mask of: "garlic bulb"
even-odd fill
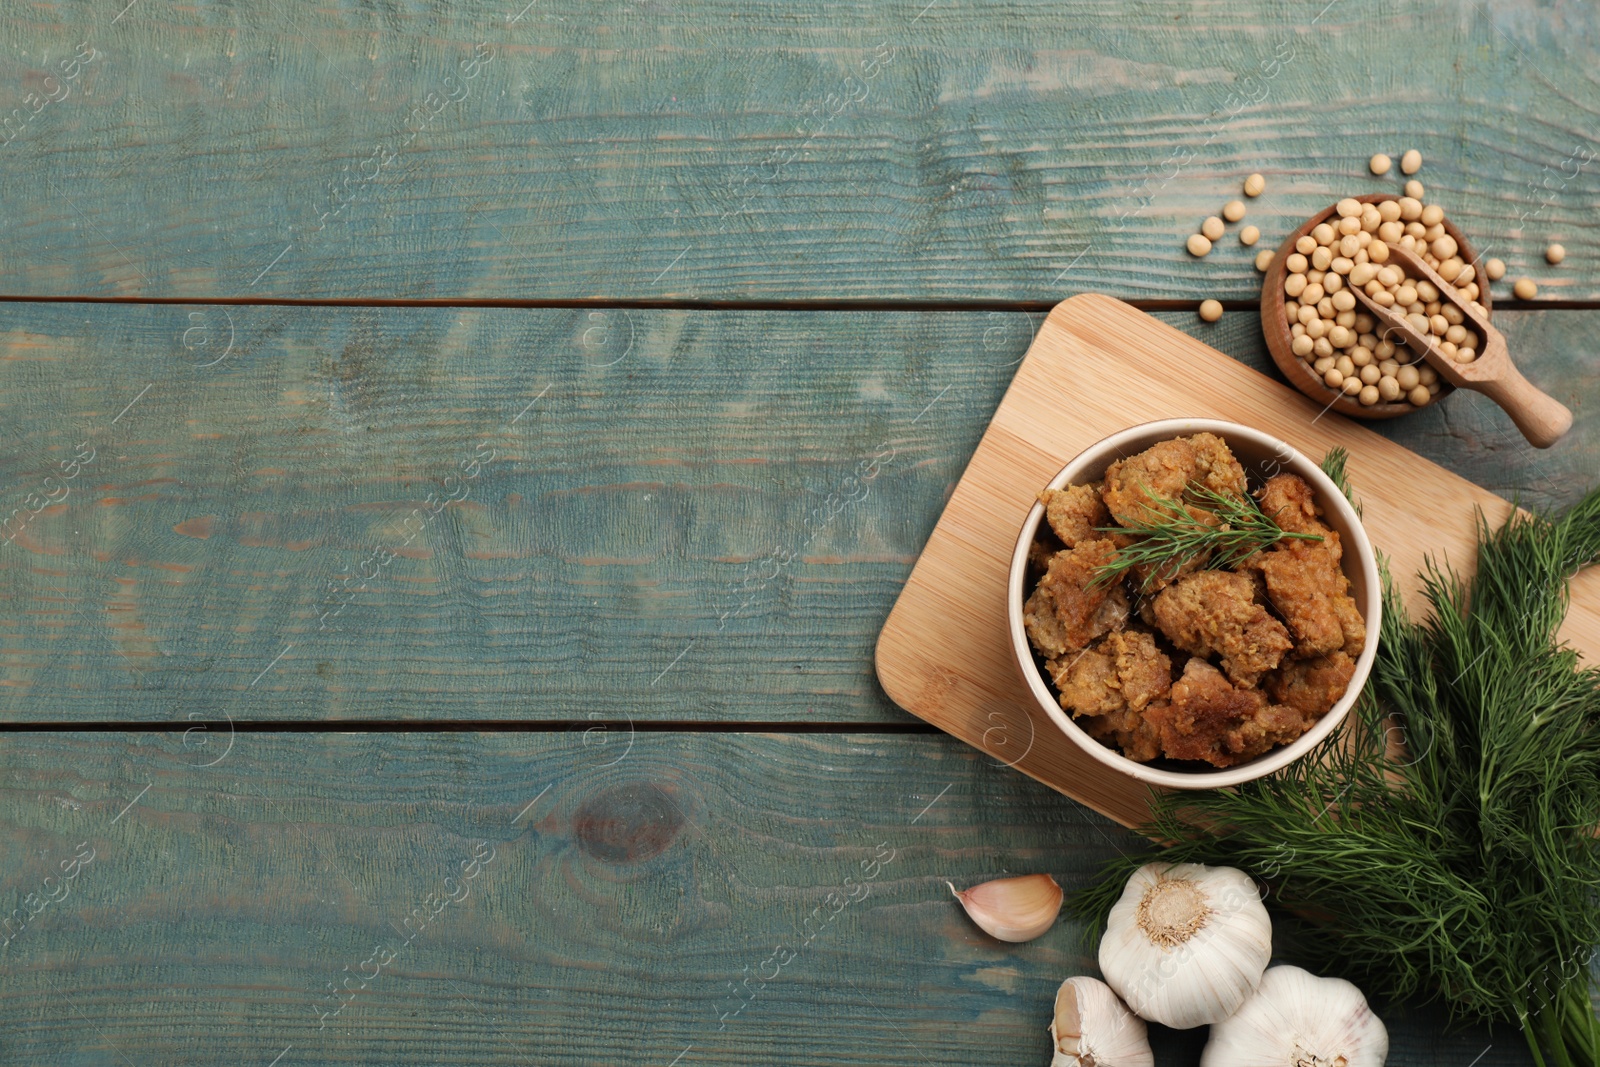
[[[1373,1014],[1359,989],[1343,979],[1317,977],[1294,966],[1276,966],[1266,971],[1256,991],[1233,1017],[1214,1025],[1201,1059],[1201,1067],[1383,1067],[1389,1044],[1385,1025]]]
[[[1051,1067],[1154,1067],[1153,1053],[1148,1041],[1145,1023],[1131,1012],[1104,983],[1090,977],[1081,976],[1067,979],[1060,987],[1056,996],[1054,1020],[1048,1028],[1055,1042]]]
[[[1107,930],[1099,947],[1099,965],[1108,985],[1141,1017],[1179,1029],[1223,1021],[1234,1013],[1258,985],[1271,955],[1271,922],[1251,879],[1239,870],[1191,864],[1149,864],[1134,873],[1108,918]]]
[[[1024,942],[1040,936],[1056,922],[1063,899],[1063,892],[1053,878],[1045,873],[990,881],[963,891],[957,891],[952,883],[947,883],[968,914],[978,926],[995,938],[1009,942]]]

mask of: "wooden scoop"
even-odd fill
[[[1441,300],[1456,307],[1464,316],[1464,323],[1481,337],[1481,346],[1473,363],[1458,363],[1436,346],[1434,336],[1418,332],[1410,321],[1392,309],[1378,305],[1358,287],[1350,286],[1351,293],[1370,311],[1382,326],[1381,335],[1398,335],[1442,377],[1455,386],[1481,392],[1505,410],[1530,443],[1539,448],[1549,448],[1569,430],[1574,418],[1568,408],[1527,381],[1511,361],[1503,335],[1462,295],[1409,249],[1391,244],[1389,261],[1402,268],[1412,280],[1425,279],[1439,290]]]

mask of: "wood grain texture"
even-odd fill
[[[1022,680],[1007,618],[1008,580],[1019,532],[1042,490],[1073,457],[1136,422],[1194,417],[1248,424],[1316,461],[1336,447],[1348,451],[1348,478],[1362,509],[1362,526],[1416,617],[1424,611],[1421,575],[1429,559],[1447,561],[1463,577],[1473,573],[1481,520],[1497,527],[1511,513],[1511,504],[1369,431],[1365,425],[1334,416],[1289,387],[1242,368],[1219,353],[1112,298],[1087,294],[1058,304],[1040,330],[882,630],[874,657],[886,695],[908,711],[1128,826],[1148,824],[1150,787],[1101,763],[1056,727]],[[1571,580],[1571,605],[1560,634],[1590,665],[1600,660],[1600,568],[1590,568]],[[1364,582],[1353,578],[1352,595],[1364,606]]]
[[[0,907],[7,914],[41,891],[58,895],[0,951],[0,1061],[9,1064],[242,1063],[266,1066],[457,1064],[968,1064],[1045,1062],[1050,1001],[1062,978],[1094,970],[1076,927],[1066,921],[1029,945],[1003,946],[974,929],[945,888],[1021,872],[1050,871],[1068,890],[1087,885],[1101,863],[1136,844],[1127,833],[947,738],[644,735],[622,759],[573,735],[249,735],[217,763],[176,735],[17,735],[0,748]],[[1385,1010],[1397,1067],[1503,1067],[1528,1063],[1513,1034],[1443,1033],[1438,1017]],[[1158,1033],[1162,1067],[1193,1067],[1201,1036]],[[327,983],[350,981],[348,1005],[321,1027]],[[494,851],[475,879],[447,884],[482,841]],[[458,896],[426,924],[413,917],[432,893]],[[91,847],[93,859],[65,882],[59,864]],[[394,956],[379,968],[377,946]]]
[[[19,305],[0,340],[0,583],[0,717],[12,721],[176,721],[203,718],[905,721],[879,692],[869,664],[876,635],[1042,317],[1025,315],[207,308]],[[1495,491],[1545,503],[1569,502],[1595,479],[1600,379],[1587,369],[1583,342],[1600,324],[1593,312],[1500,316],[1531,377],[1574,407],[1579,425],[1558,448],[1536,455],[1488,401],[1468,394],[1384,428],[1404,444]],[[1229,315],[1215,326],[1178,313],[1164,318],[1261,368],[1268,366],[1254,314]],[[96,457],[68,482],[59,466],[86,440]],[[412,509],[465,491],[465,500],[418,520]],[[496,457],[463,476],[486,441]]]
[[[856,298],[1053,299],[1093,289],[1125,297],[1252,297],[1260,281],[1231,234],[1204,262],[1186,256],[1182,240],[1259,170],[1269,190],[1249,208],[1268,245],[1340,195],[1400,187],[1365,172],[1370,154],[1420,148],[1429,191],[1485,250],[1538,277],[1544,297],[1600,299],[1598,10],[1585,0],[1526,5],[1229,0],[1199,7],[1089,0],[1009,0],[979,5],[900,0],[835,0],[801,5],[738,0],[421,4],[129,5],[63,0],[28,5],[0,35],[1,182],[15,193],[0,224],[0,293],[167,296]],[[82,41],[96,58],[66,79],[62,66]],[[1570,250],[1558,271],[1539,260],[1551,238]]]

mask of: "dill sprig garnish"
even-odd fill
[[[1245,560],[1285,538],[1321,541],[1322,535],[1284,531],[1249,494],[1237,497],[1191,482],[1181,502],[1140,485],[1146,499],[1140,502],[1146,517],[1118,526],[1096,528],[1101,532],[1129,535],[1139,539],[1119,550],[1112,560],[1096,569],[1092,587],[1117,580],[1134,568],[1150,567],[1145,579],[1145,586],[1159,574],[1175,573],[1192,560],[1206,555],[1207,569],[1232,569]],[[1203,510],[1198,516],[1187,504]]]
[[[1152,860],[1225,864],[1248,871],[1268,887],[1277,935],[1274,951],[1320,972],[1347,975],[1378,1001],[1442,1000],[1454,1016],[1517,1024],[1540,1066],[1600,1067],[1600,1025],[1591,996],[1600,923],[1600,675],[1556,635],[1568,607],[1568,579],[1600,559],[1600,493],[1597,488],[1559,518],[1515,514],[1496,532],[1481,517],[1476,575],[1471,580],[1431,562],[1421,575],[1428,617],[1412,622],[1385,567],[1381,637],[1372,674],[1351,721],[1317,750],[1274,775],[1228,790],[1157,794],[1146,835],[1173,846],[1115,863],[1104,882],[1074,899],[1079,915],[1101,921],[1132,867]]]
[[[1335,446],[1327,452],[1319,466],[1340,491],[1351,503],[1357,514],[1361,514],[1361,507],[1354,499],[1346,470],[1349,452],[1342,446]]]

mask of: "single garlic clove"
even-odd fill
[[[1046,932],[1056,922],[1063,900],[1063,891],[1049,874],[1036,874],[986,882],[963,891],[957,891],[952,883],[947,883],[968,914],[978,926],[995,938],[1009,942],[1027,942]]]
[[[1232,1017],[1213,1026],[1201,1059],[1201,1067],[1281,1067],[1286,1064],[1338,1065],[1342,1067],[1383,1067],[1390,1043],[1383,1023],[1373,1014],[1359,989],[1343,979],[1317,977],[1294,966],[1275,966],[1266,971],[1256,991]]]
[[[1097,958],[1107,983],[1140,1017],[1180,1029],[1223,1021],[1234,1013],[1256,988],[1271,956],[1271,924],[1254,883],[1240,870],[1191,864],[1148,864],[1134,873],[1109,915]]]
[[[1148,1041],[1146,1025],[1103,983],[1085,975],[1065,980],[1056,996],[1054,1019],[1049,1028],[1055,1044],[1051,1067],[1154,1067],[1153,1053]]]

